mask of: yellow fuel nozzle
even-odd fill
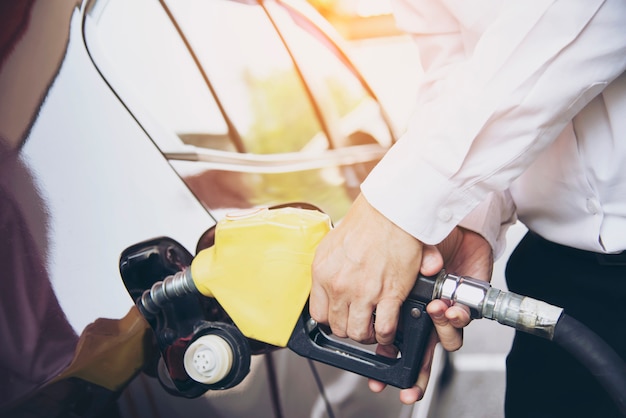
[[[215,245],[198,253],[191,265],[191,276],[196,287],[203,295],[215,298],[229,315],[237,327],[246,337],[281,347],[285,347],[311,291],[311,266],[317,245],[331,228],[330,218],[322,212],[300,208],[284,207],[275,209],[264,208],[228,215],[216,225]]]

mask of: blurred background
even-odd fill
[[[317,10],[337,28],[344,38],[351,40],[357,39],[392,36],[403,34],[397,29],[392,13],[391,1],[387,0],[308,0]]]

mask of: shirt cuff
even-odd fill
[[[425,244],[434,245],[442,241],[451,231],[481,200],[465,192],[461,185],[450,179],[448,175],[440,172],[423,159],[411,157],[411,162],[407,163],[407,156],[421,155],[414,147],[413,142],[396,143],[372,171],[361,185],[361,192],[370,204],[392,222]]]
[[[506,234],[508,227],[514,224],[517,219],[515,212],[515,207],[509,192],[506,191],[501,193],[490,193],[484,201],[483,201],[460,222],[459,226],[479,234],[488,241],[491,247],[496,260],[502,255],[506,246]]]

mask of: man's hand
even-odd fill
[[[329,324],[333,333],[339,337],[348,337],[359,342],[389,345],[394,341],[401,306],[414,285],[422,260],[422,243],[390,221],[371,206],[363,196],[359,196],[342,222],[327,235],[318,246],[313,264],[313,281],[310,299],[310,311],[312,318],[321,323]]]
[[[325,237],[318,247],[313,264],[313,281],[309,307],[312,318],[321,323],[329,324],[334,335],[365,343],[378,342],[377,353],[392,357],[396,357],[397,351],[393,343],[399,317],[400,308],[414,285],[418,272],[428,276],[438,273],[445,266],[448,271],[485,280],[490,280],[493,263],[492,251],[487,241],[478,234],[456,227],[444,241],[436,246],[427,246],[394,224],[372,207],[363,196],[359,196],[342,222]],[[455,351],[462,346],[462,328],[471,322],[468,309],[462,306],[451,306],[440,299],[428,304],[427,310],[433,321],[435,330],[425,352],[423,364],[415,386],[400,392],[400,400],[407,405],[422,399],[429,379],[435,346],[439,341],[447,351]],[[383,391],[385,384],[370,379],[370,389],[375,392]]]
[[[422,274],[429,275],[436,274],[444,263],[447,270],[451,272],[485,280],[490,280],[493,266],[493,256],[491,248],[487,241],[480,235],[468,230],[456,227],[446,239],[436,247],[424,247],[423,263],[421,269]],[[456,351],[462,346],[463,338],[463,328],[470,323],[469,309],[460,305],[453,305],[441,300],[433,300],[427,307],[427,311],[432,318],[435,329],[428,344],[416,384],[411,388],[400,391],[400,400],[406,404],[411,404],[422,399],[429,381],[435,346],[439,342],[446,351]],[[394,358],[397,353],[393,346],[379,346],[377,352]],[[369,384],[371,391],[380,392],[385,388],[385,384],[370,379]]]

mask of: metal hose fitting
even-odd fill
[[[528,297],[502,291],[493,287],[487,282],[468,277],[445,274],[438,277],[433,294],[433,299],[446,299],[467,306],[470,310],[471,319],[487,318],[524,332],[552,340],[555,327],[563,312],[562,308]]]
[[[162,307],[169,301],[175,298],[197,293],[198,291],[191,276],[191,269],[187,268],[167,277],[162,281],[154,283],[152,287],[143,293],[138,303],[140,309],[145,317],[152,317],[158,314]]]
[[[490,287],[490,283],[469,277],[459,276],[447,273],[439,276],[434,288],[433,299],[444,299],[467,306],[470,310],[471,319],[478,319],[483,317],[483,305]]]

